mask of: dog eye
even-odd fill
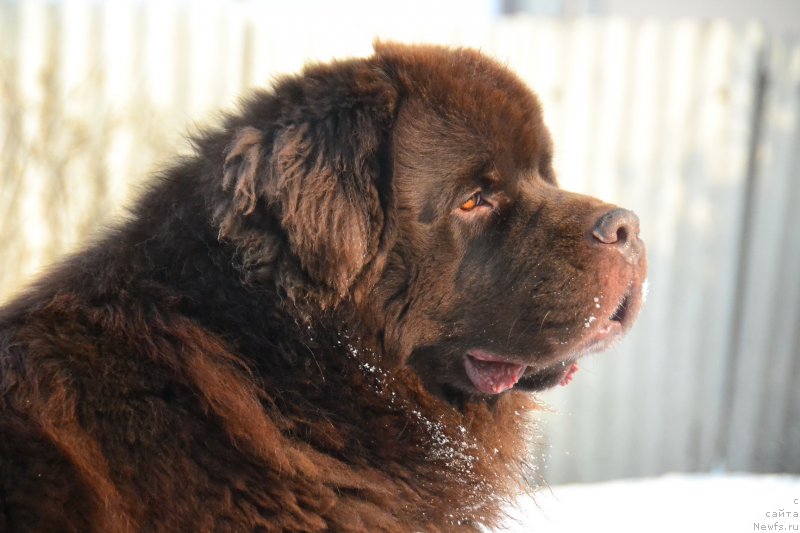
[[[464,211],[470,211],[484,203],[483,197],[482,197],[481,193],[475,193],[466,200],[460,207]]]

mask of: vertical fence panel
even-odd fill
[[[229,109],[243,88],[268,85],[277,74],[296,72],[307,61],[370,53],[373,38],[469,44],[503,60],[539,93],[555,142],[561,185],[634,209],[639,214],[650,257],[650,297],[632,334],[612,352],[589,358],[572,386],[543,395],[553,412],[541,414],[548,478],[552,483],[725,467],[744,470],[800,472],[800,274],[800,45],[767,37],[756,27],[740,29],[724,24],[630,22],[622,19],[557,21],[520,18],[446,26],[433,19],[421,25],[375,17],[342,25],[325,17],[315,22],[293,6],[277,3],[71,0],[56,4],[26,1],[0,3],[0,192],[0,297],[7,298],[34,270],[75,244],[133,194],[148,173],[188,146],[179,136],[206,122],[214,108]],[[766,79],[763,106],[759,105],[758,72]],[[755,164],[747,158],[757,145]],[[302,19],[306,33],[295,32]]]
[[[669,303],[665,302],[664,321],[659,324],[660,342],[665,351],[661,364],[661,384],[650,394],[657,393],[659,408],[651,414],[659,423],[658,430],[651,434],[646,457],[646,471],[652,471],[661,466],[670,470],[681,468],[681,450],[686,433],[686,393],[690,388],[683,382],[693,376],[692,360],[696,355],[689,345],[697,336],[696,326],[698,310],[696,299],[703,287],[691,274],[703,258],[695,253],[704,236],[701,231],[691,227],[686,208],[698,192],[690,188],[701,186],[688,180],[686,164],[696,138],[698,102],[702,88],[699,77],[700,61],[707,45],[707,34],[691,23],[684,22],[675,26],[668,42],[669,50],[665,74],[665,100],[661,110],[663,125],[661,172],[657,176],[660,191],[655,194],[660,201],[655,239],[669,240],[671,248],[665,270],[651,274],[651,279],[657,280],[660,275],[664,277],[663,292],[654,288],[653,299],[668,295]]]
[[[664,87],[662,72],[666,50],[664,28],[651,22],[634,27],[632,43],[632,60],[630,66],[630,99],[623,118],[627,135],[624,139],[625,150],[621,157],[618,169],[619,177],[631,193],[630,205],[639,214],[643,236],[648,246],[650,292],[656,294],[662,280],[657,272],[666,271],[668,258],[664,248],[669,244],[653,238],[656,221],[656,179],[659,163],[661,136],[658,126]],[[622,402],[609,407],[627,420],[629,432],[621,436],[616,467],[622,476],[645,475],[644,460],[649,436],[655,433],[660,424],[655,417],[650,416],[658,402],[658,395],[653,393],[661,379],[660,362],[666,352],[658,337],[660,311],[666,311],[665,306],[656,304],[650,299],[643,309],[636,328],[636,336],[624,339],[618,356],[614,352],[609,359],[615,363],[616,377],[613,385],[622,397]],[[558,478],[558,471],[552,474],[557,481],[577,478]]]
[[[22,111],[19,130],[11,135],[19,135],[18,156],[14,155],[18,162],[18,171],[16,183],[18,199],[14,216],[18,220],[27,219],[31,221],[19,227],[20,242],[25,243],[15,261],[8,265],[12,271],[29,274],[39,269],[46,258],[48,248],[51,244],[51,232],[56,228],[48,228],[44,222],[46,218],[40,203],[46,193],[44,179],[48,172],[47,155],[36,149],[44,142],[54,141],[49,123],[53,96],[49,93],[52,87],[54,66],[53,37],[57,30],[50,6],[36,3],[25,3],[20,6],[17,50],[18,54],[17,66],[16,104]],[[32,157],[24,156],[27,151]]]
[[[798,215],[800,203],[800,44],[778,43],[775,48],[776,56],[771,71],[781,73],[781,79],[776,83],[774,111],[775,115],[769,117],[771,127],[781,132],[769,143],[774,147],[774,165],[765,165],[764,171],[774,173],[785,183],[784,218],[773,230],[781,237],[772,259],[776,264],[775,274],[778,281],[772,308],[774,318],[769,346],[766,381],[769,385],[760,407],[759,426],[768,438],[757,444],[756,469],[769,471],[800,470],[800,456],[796,429],[800,419],[788,420],[783,417],[792,390],[798,387],[790,372],[796,368],[800,353],[796,344],[797,332],[800,327],[800,219]],[[759,277],[750,279],[748,283],[758,283]]]
[[[15,254],[19,254],[23,252],[16,222],[20,218],[19,207],[21,202],[20,179],[22,173],[21,156],[24,152],[20,140],[21,123],[24,112],[20,102],[18,84],[20,79],[19,70],[19,34],[21,25],[19,9],[14,5],[0,3],[0,101],[4,105],[0,105],[0,176],[4,177],[0,185],[0,242],[10,247],[16,246]],[[0,289],[0,296],[10,291],[12,286],[22,279],[25,265],[18,256],[13,264],[7,260],[0,260]]]
[[[771,471],[785,469],[800,470],[800,456],[795,439],[797,420],[786,419],[784,413],[797,411],[797,407],[785,404],[792,396],[791,391],[796,388],[798,360],[797,330],[800,323],[800,233],[797,220],[799,167],[798,156],[800,120],[800,45],[774,41],[769,51],[765,74],[766,78],[764,109],[752,190],[753,211],[745,232],[746,240],[741,291],[740,317],[735,335],[737,350],[732,360],[736,369],[732,390],[731,430],[727,447],[732,468]]]
[[[734,33],[717,28],[712,37],[712,46],[728,59],[722,62],[713,52],[705,58],[706,67],[711,74],[703,107],[707,116],[693,164],[695,178],[706,182],[705,194],[693,201],[698,202],[695,215],[707,228],[707,238],[702,249],[695,251],[705,258],[700,269],[694,273],[707,288],[700,303],[699,330],[701,334],[694,345],[697,361],[686,415],[691,419],[689,448],[685,452],[689,459],[683,470],[706,470],[723,466],[724,458],[718,447],[720,436],[725,429],[726,377],[730,364],[731,330],[736,303],[736,286],[741,250],[741,227],[748,200],[745,196],[748,166],[749,146],[753,139],[752,124],[757,110],[757,78],[763,35],[759,28],[749,27],[742,33]],[[699,167],[701,159],[706,159],[704,167]]]
[[[139,39],[142,33],[143,13],[131,3],[123,0],[116,0],[105,3],[102,14],[102,33],[100,42],[101,60],[104,71],[100,100],[105,108],[103,124],[107,146],[104,154],[98,154],[98,160],[102,162],[105,176],[105,194],[98,194],[96,199],[101,205],[114,206],[113,211],[119,212],[123,203],[130,195],[131,180],[122,174],[121,169],[126,169],[131,176],[142,175],[145,169],[137,168],[138,156],[137,143],[139,139],[136,130],[136,122],[124,114],[144,111],[134,101],[143,94],[143,84],[140,75],[143,63]]]

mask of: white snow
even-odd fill
[[[694,475],[668,475],[663,477],[600,483],[557,486],[540,491],[533,499],[525,498],[509,513],[511,517],[506,528],[496,531],[512,533],[569,533],[605,531],[617,533],[659,533],[690,532],[729,533],[763,531],[800,531],[800,477],[784,475],[700,474]]]

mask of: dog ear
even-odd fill
[[[264,185],[258,183],[258,172],[262,152],[261,147],[263,136],[259,130],[253,127],[245,127],[238,131],[233,141],[227,150],[223,170],[223,190],[233,193],[232,206],[238,214],[246,216],[252,215],[255,210],[260,190]]]
[[[327,79],[324,72],[313,72],[297,79],[290,79],[277,87],[273,103],[281,114],[280,127],[266,133],[252,127],[240,128],[227,150],[223,170],[223,187],[232,197],[233,206],[239,217],[258,217],[259,201],[279,223],[288,242],[288,248],[306,275],[336,301],[346,297],[356,281],[374,271],[382,240],[386,240],[390,224],[387,212],[389,193],[385,166],[387,138],[393,120],[396,95],[393,87],[388,81],[376,79],[373,70],[368,83],[358,76],[344,77],[334,66]],[[224,221],[220,231],[226,233]]]

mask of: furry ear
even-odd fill
[[[223,169],[223,190],[230,192],[233,188],[233,206],[238,213],[247,216],[251,215],[255,210],[258,197],[258,191],[261,187],[257,182],[257,173],[261,156],[260,146],[263,140],[263,134],[254,127],[245,127],[238,132],[227,151]]]
[[[278,221],[285,235],[290,253],[316,287],[331,297],[325,301],[332,306],[350,293],[356,281],[375,270],[375,261],[390,226],[386,213],[389,195],[388,176],[381,176],[388,132],[393,119],[396,96],[388,81],[376,83],[373,70],[367,83],[357,76],[345,76],[334,66],[330,72],[312,72],[278,87],[273,104],[279,107],[281,126],[266,134],[250,126],[240,129],[226,151],[223,186],[230,194],[239,219],[258,216],[261,199],[270,216]],[[303,99],[296,98],[301,89]]]

